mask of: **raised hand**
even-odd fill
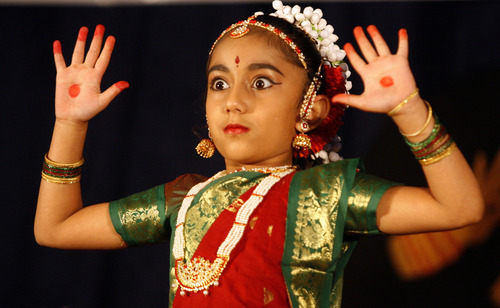
[[[367,27],[367,31],[373,41],[373,45],[366,36],[362,28],[357,26],[354,30],[354,34],[359,47],[364,57],[364,59],[358,54],[349,42],[344,47],[351,64],[361,77],[364,84],[364,92],[360,95],[352,95],[340,94],[334,97],[333,101],[349,105],[370,112],[387,113],[400,103],[416,88],[416,84],[408,62],[408,38],[406,30],[402,29],[399,32],[399,44],[396,54],[392,54],[382,36],[376,27],[372,25]]]
[[[104,33],[104,26],[98,25],[95,30],[94,35],[89,49],[85,57],[85,45],[89,28],[83,27],[80,29],[74,50],[70,66],[66,65],[61,49],[61,42],[55,41],[53,45],[54,60],[57,72],[56,83],[56,95],[55,100],[56,118],[60,120],[67,120],[77,122],[86,122],[106,108],[109,104],[123,89],[128,88],[129,84],[123,80],[116,83],[103,92],[101,92],[100,83],[109,63],[116,39],[112,35],[107,38],[101,51],[101,49]]]

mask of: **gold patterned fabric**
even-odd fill
[[[381,179],[365,175],[359,171],[359,160],[346,160],[341,162],[311,168],[296,174],[292,181],[290,188],[287,221],[287,234],[285,244],[285,252],[283,258],[283,271],[293,307],[340,307],[341,299],[343,271],[355,245],[356,240],[349,240],[348,233],[377,233],[375,212],[378,202],[385,191],[395,184]]]
[[[367,175],[359,171],[359,161],[355,159],[341,161],[296,172],[291,181],[288,199],[285,246],[282,262],[282,270],[287,286],[291,307],[340,307],[344,269],[356,243],[359,234],[379,233],[376,224],[376,208],[381,197],[388,188],[397,184]],[[110,203],[110,213],[115,228],[129,246],[143,245],[161,241],[171,234],[171,246],[173,242],[173,232],[169,231],[175,227],[178,209],[188,189],[205,178],[198,176],[188,175],[179,178],[174,182]],[[242,194],[261,180],[263,175],[253,172],[239,172],[219,179],[208,185],[194,198],[192,207],[188,212],[186,218],[186,236],[188,256],[192,255],[208,229],[223,210],[238,205],[234,202]],[[273,297],[271,293],[266,293],[267,299]],[[269,234],[275,231],[270,227]],[[171,270],[174,265],[171,259]]]
[[[128,246],[149,245],[164,240],[167,233],[163,227],[165,220],[165,208],[164,185],[160,185],[144,192],[135,194],[127,198],[110,203],[110,213],[111,219],[116,230],[122,237]]]
[[[186,241],[186,258],[190,259],[207,231],[212,224],[222,211],[234,202],[241,195],[246,191],[260,182],[264,178],[260,176],[250,179],[238,176],[234,176],[229,178],[208,190],[202,191],[200,195],[193,201],[193,205],[186,214],[186,222],[184,227],[185,231],[185,238],[189,238],[189,241]]]
[[[141,246],[158,243],[167,239],[170,232],[170,226],[166,225],[167,218],[180,204],[190,188],[196,184],[206,179],[204,176],[188,174],[179,177],[175,180],[167,184],[160,185],[150,189],[110,203],[109,210],[110,216],[115,229],[121,236],[128,246]]]

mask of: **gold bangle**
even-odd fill
[[[59,184],[74,184],[80,182],[80,180],[81,176],[79,175],[75,177],[69,178],[61,178],[55,177],[48,175],[43,172],[42,173],[42,179],[50,183]]]
[[[401,129],[400,130],[401,135],[402,135],[405,137],[414,137],[420,135],[428,126],[433,116],[432,108],[428,102],[429,101],[424,100],[425,105],[426,104],[428,111],[426,121],[421,129],[414,133],[411,133],[407,134],[403,133]]]
[[[417,87],[413,92],[398,105],[386,114],[390,116],[391,116],[398,112],[403,106],[409,102],[412,98],[418,94],[419,90]]]
[[[439,154],[430,158],[426,159],[419,160],[420,164],[426,166],[424,165],[428,165],[436,163],[440,161],[450,155],[457,147],[455,142],[453,142],[448,148]]]
[[[58,163],[53,161],[48,158],[48,153],[46,153],[44,158],[46,163],[51,166],[58,168],[76,168],[81,167],[84,163],[84,158],[77,162],[68,164]]]

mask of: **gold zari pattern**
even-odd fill
[[[243,193],[260,182],[264,177],[260,177],[254,180],[249,180],[243,177],[235,176],[228,179],[214,188],[206,191],[200,196],[199,201],[190,208],[186,215],[186,222],[184,228],[185,238],[189,239],[186,243],[185,249],[186,259],[190,259],[193,255],[203,237],[215,220],[223,210],[230,206],[234,206],[233,202]]]
[[[293,307],[340,307],[343,271],[354,246],[358,233],[377,233],[375,214],[377,204],[386,189],[396,184],[355,171],[359,166],[358,160],[346,160],[297,172],[292,179],[288,196],[287,225],[282,267],[290,302]],[[128,246],[134,246],[155,243],[167,239],[169,228],[175,227],[175,214],[189,187],[204,179],[187,177],[111,203],[110,212],[113,224]],[[208,229],[219,214],[225,209],[233,211],[239,207],[238,197],[263,179],[259,176],[238,173],[216,181],[200,192],[188,214],[193,215],[188,221],[193,223],[185,233],[193,253],[203,236],[194,229]],[[171,259],[170,268],[171,282],[175,281],[175,260]],[[175,284],[170,290],[170,306],[178,288]],[[264,291],[265,303],[273,296],[271,292]],[[272,226],[268,226],[268,233],[272,232]]]
[[[327,183],[330,189],[324,190],[317,178],[312,177],[303,179],[313,185],[303,189],[298,196],[297,220],[296,224],[292,262],[292,289],[301,307],[318,307],[319,293],[326,277],[327,270],[330,265],[335,237],[335,231],[337,216],[337,212],[336,208],[340,197],[341,180],[338,176],[334,183]],[[320,196],[316,195],[319,191],[323,194]]]

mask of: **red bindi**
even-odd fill
[[[239,62],[240,64],[240,60],[239,56],[236,56],[235,61],[235,62],[238,66]]]
[[[70,96],[70,97],[74,98],[78,96],[80,92],[80,86],[75,84],[69,87],[68,92]]]
[[[394,83],[393,79],[389,76],[387,76],[383,77],[380,81],[380,84],[384,87],[389,87],[393,85]]]

